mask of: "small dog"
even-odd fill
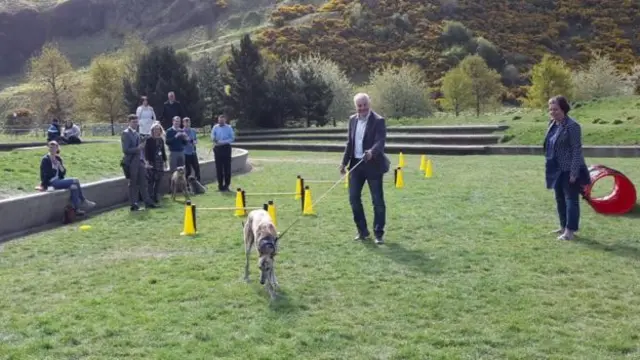
[[[191,191],[195,194],[202,194],[206,193],[207,188],[203,185],[196,179],[194,175],[190,175],[188,179]]]
[[[267,211],[259,209],[257,210],[252,210],[248,215],[247,221],[244,225],[243,229],[246,258],[245,271],[245,281],[249,281],[249,260],[252,247],[255,245],[259,258],[258,263],[261,273],[260,280],[260,284],[264,285],[272,300],[276,295],[276,288],[278,288],[278,284],[274,269],[275,257],[278,251],[277,236],[277,231],[272,219]]]
[[[190,200],[190,192],[189,185],[186,178],[185,173],[185,166],[178,166],[171,176],[171,184],[170,182],[172,196],[171,197],[175,202],[176,194],[179,192],[183,193],[186,200]]]

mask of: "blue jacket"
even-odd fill
[[[188,140],[184,138],[176,138],[177,132],[172,126],[165,131],[166,137],[166,143],[168,147],[170,152],[183,152]]]
[[[545,169],[545,173],[547,188],[552,188],[562,173],[569,173],[570,177],[575,177],[579,185],[584,186],[590,184],[590,177],[588,169],[586,165],[582,150],[581,127],[576,121],[568,116],[563,123],[559,125],[552,120],[550,120],[543,145],[546,160]]]
[[[66,168],[64,168],[63,162],[60,156],[56,155],[56,159],[59,161],[62,166],[62,171],[58,172],[53,167],[52,162],[48,154],[41,159],[40,170],[40,176],[41,182],[40,184],[43,189],[47,189],[50,185],[51,181],[57,174],[59,179],[64,179],[66,172]]]

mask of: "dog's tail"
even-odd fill
[[[244,220],[243,222],[242,220],[242,228],[244,228],[245,224]]]

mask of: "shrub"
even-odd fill
[[[403,64],[401,67],[393,67],[388,65],[375,71],[372,75],[368,88],[374,107],[384,116],[388,118],[413,117],[421,117],[428,116],[432,114],[434,106],[427,93],[428,86],[426,82],[424,72],[416,65]]]
[[[5,119],[4,130],[5,133],[15,135],[25,134],[30,132],[34,123],[31,111],[27,109],[23,108],[19,108],[8,114]]]
[[[333,100],[329,106],[328,116],[334,120],[346,118],[353,110],[353,105],[351,100],[354,91],[353,86],[347,77],[345,73],[335,62],[317,55],[309,55],[287,63],[294,73],[299,74],[302,67],[309,66],[316,73],[320,76],[323,81],[329,86],[333,95]]]
[[[272,20],[274,19],[280,18],[285,21],[289,21],[315,12],[315,7],[310,4],[307,5],[295,4],[290,6],[281,6],[272,12],[270,16]]]
[[[575,89],[574,100],[590,100],[604,97],[628,95],[633,94],[635,89],[633,84],[629,81],[627,77],[617,70],[614,62],[606,55],[602,55],[599,53],[593,53],[593,59],[586,69],[580,70],[573,73],[572,80]]]
[[[573,88],[571,71],[562,60],[553,57],[549,55],[545,55],[541,62],[533,66],[531,78],[532,85],[529,89],[527,96],[527,105],[533,108],[546,108],[548,100],[553,96],[559,95],[563,95],[570,99],[572,98]]]

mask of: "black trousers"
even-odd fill
[[[199,162],[197,154],[188,154],[190,155],[185,154],[185,159],[186,175],[187,179],[190,175],[193,167],[194,174],[197,180],[200,182],[200,173]]]
[[[230,144],[226,144],[224,145],[219,145],[214,147],[214,158],[216,166],[216,173],[218,182],[218,186],[219,190],[228,190],[230,185],[231,173],[231,161],[232,149]]]
[[[160,185],[164,172],[165,171],[153,169],[147,169],[148,192],[151,199],[155,202],[159,202],[159,191]]]

